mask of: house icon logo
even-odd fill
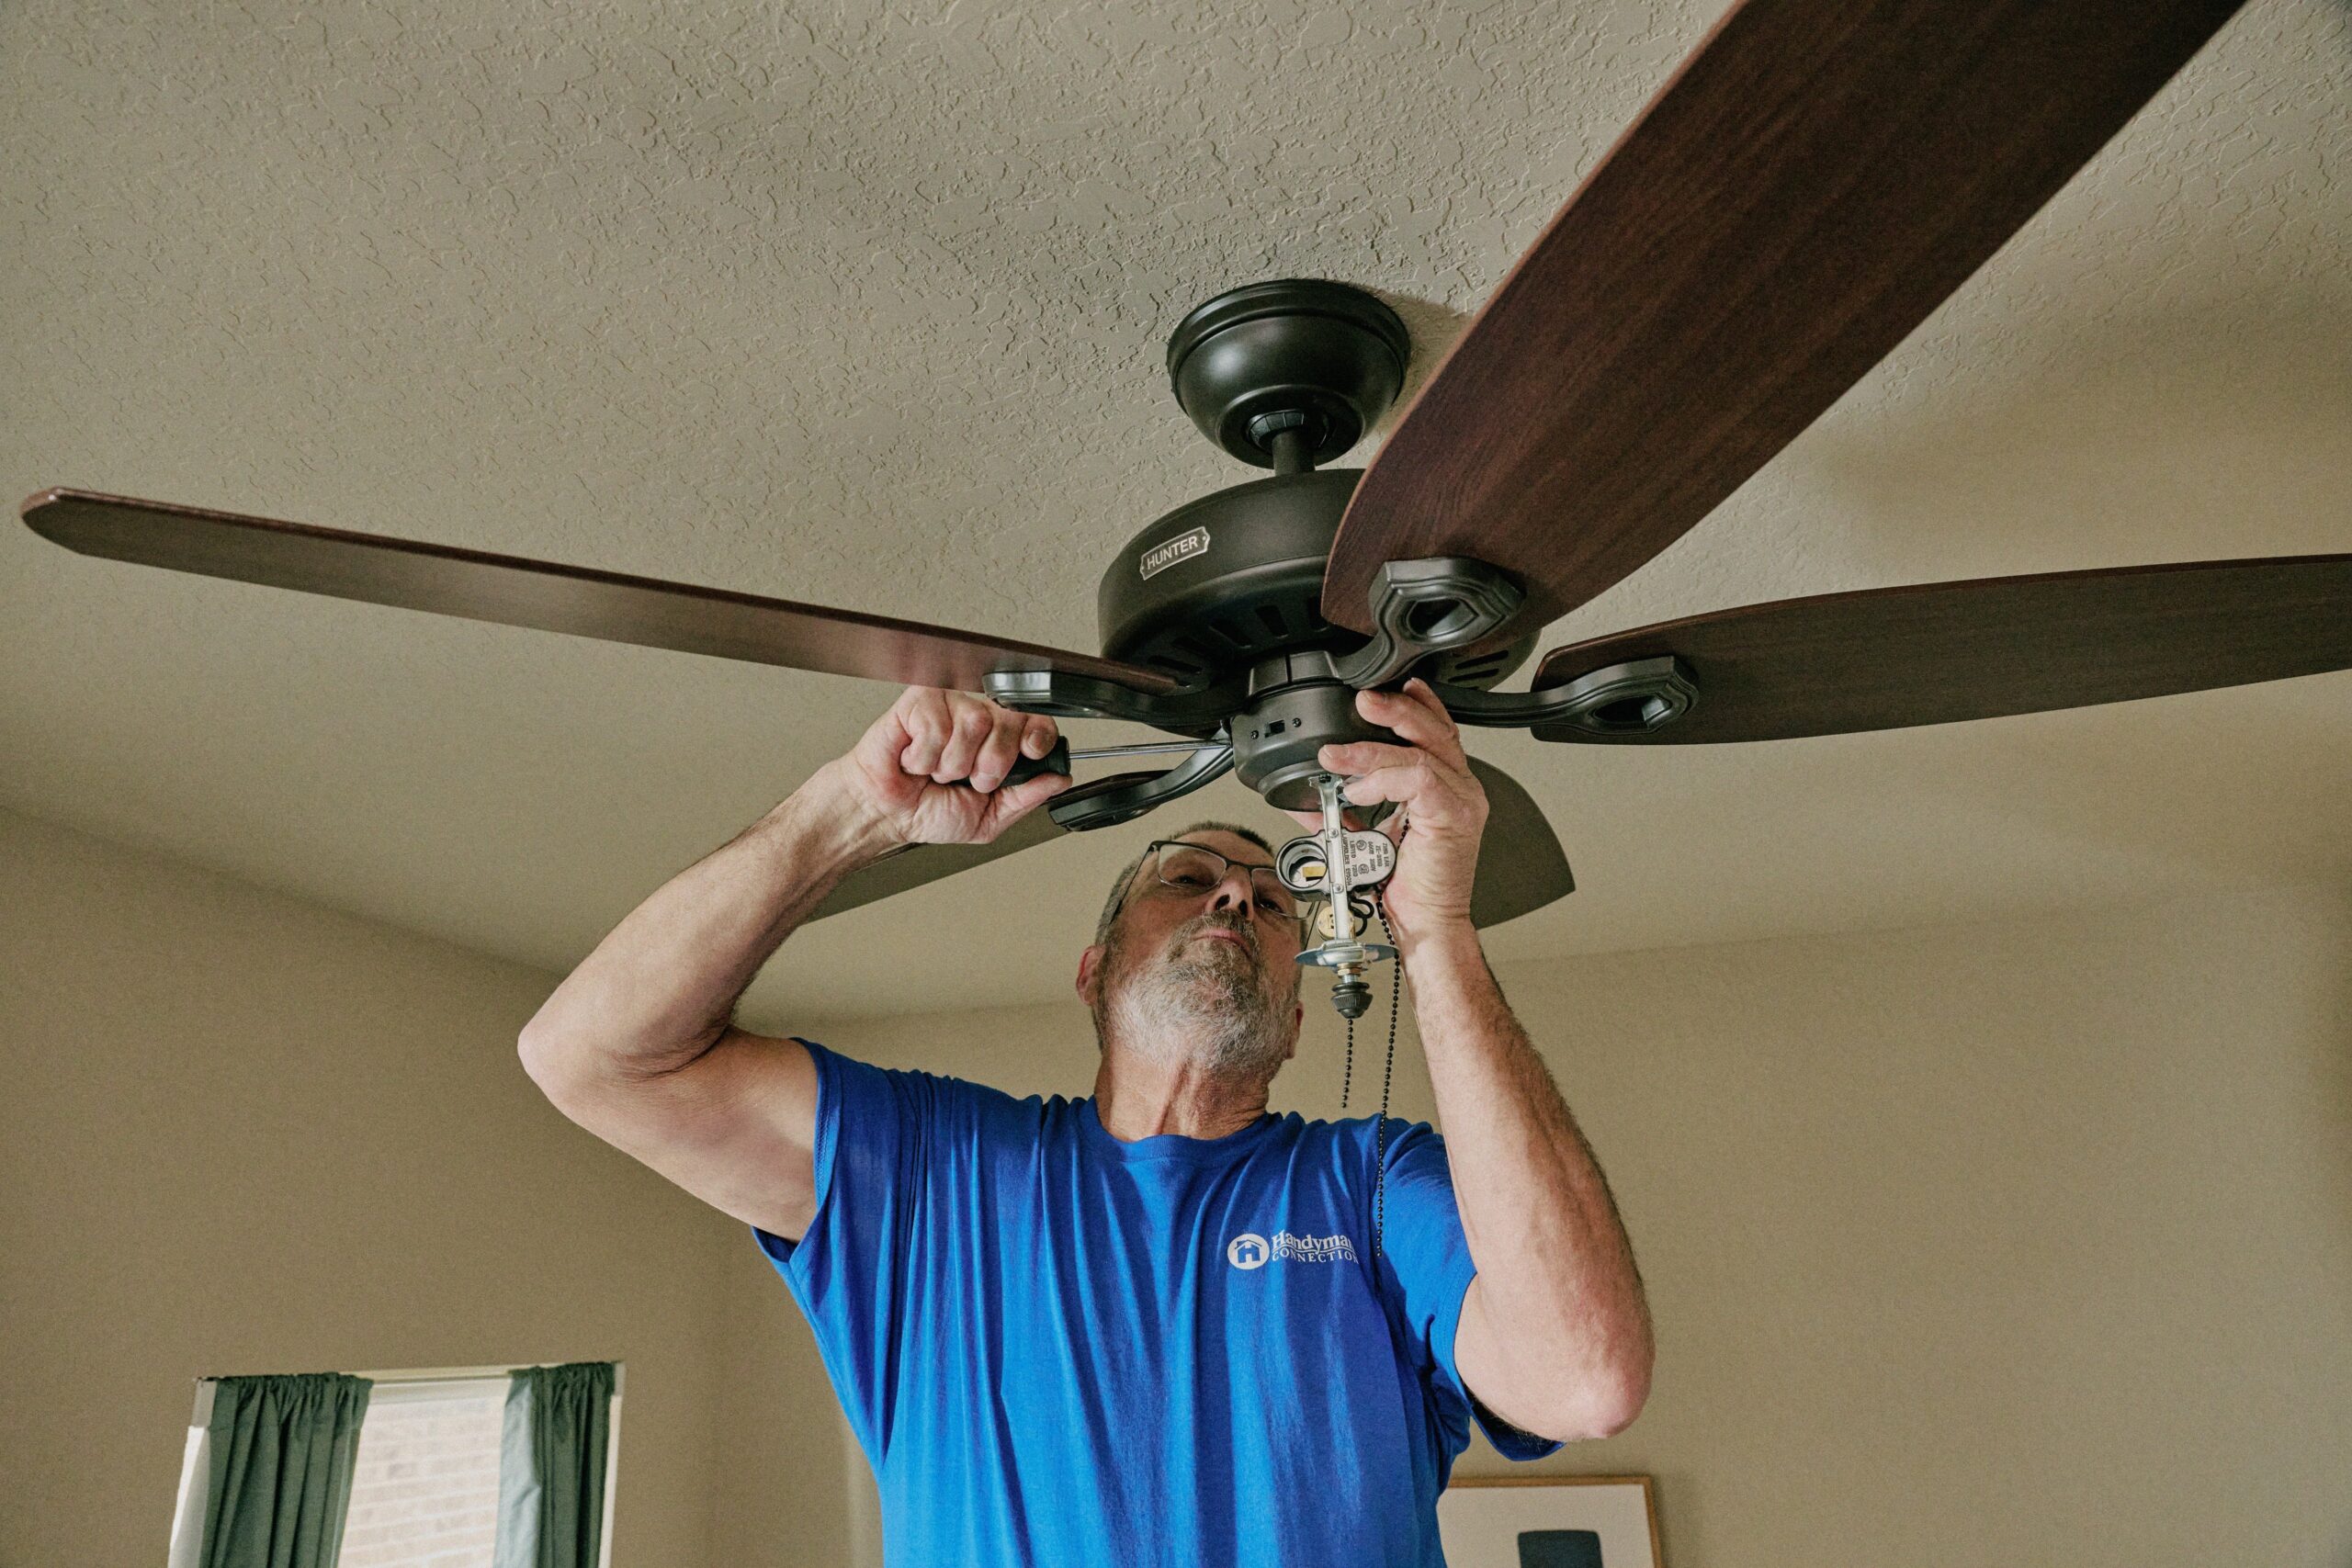
[[[1253,1233],[1245,1233],[1232,1239],[1227,1247],[1228,1261],[1238,1269],[1251,1270],[1261,1267],[1269,1260],[1270,1249],[1265,1238]]]

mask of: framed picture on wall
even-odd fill
[[[1441,1495],[1437,1509],[1443,1551],[1450,1568],[1662,1568],[1652,1482],[1647,1476],[1597,1476],[1538,1479],[1456,1477]]]

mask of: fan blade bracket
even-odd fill
[[[1447,684],[1435,684],[1434,693],[1457,722],[1489,728],[1527,728],[1544,740],[1634,741],[1648,739],[1682,718],[1699,701],[1699,685],[1694,671],[1679,658],[1665,655],[1603,667],[1567,681],[1521,693],[1496,693]]]
[[[1066,668],[1018,670],[1000,669],[983,676],[982,690],[990,700],[1011,710],[1061,718],[1101,718],[1142,723],[1176,733],[1204,734],[1216,730],[1244,700],[1244,685],[1236,681],[1153,694]]]
[[[1171,800],[1193,792],[1230,772],[1234,761],[1232,748],[1221,737],[1198,748],[1183,763],[1159,773],[1133,773],[1094,781],[1068,789],[1048,802],[1046,810],[1057,827],[1069,831],[1082,831],[1125,824]]]
[[[1527,600],[1519,583],[1502,570],[1468,557],[1444,557],[1383,563],[1374,575],[1368,595],[1373,638],[1355,652],[1334,661],[1334,674],[1346,684],[1360,689],[1378,687],[1399,678],[1423,659],[1493,641],[1513,623]]]

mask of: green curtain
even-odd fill
[[[222,1378],[216,1382],[209,1430],[209,1459],[201,1568],[334,1568],[340,1551],[363,1420],[373,1385],[367,1380],[340,1373]]]
[[[610,1405],[615,1384],[615,1365],[607,1361],[520,1369],[512,1375],[503,1432],[499,1516],[492,1568],[597,1568],[601,1545]]]

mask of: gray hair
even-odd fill
[[[1147,856],[1153,852],[1148,845],[1129,861],[1112,887],[1098,921],[1094,940],[1096,945],[1106,945],[1125,905],[1136,876]],[[1183,840],[1205,832],[1222,832],[1236,836],[1272,855],[1274,848],[1261,834],[1245,826],[1214,820],[1195,823],[1173,837]]]

